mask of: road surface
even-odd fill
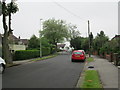
[[[79,78],[81,72],[84,66],[84,63],[82,62],[71,62],[70,55],[66,54],[62,54],[64,55],[59,55],[53,58],[41,61],[34,62],[17,66],[11,67],[6,69],[6,70],[2,77],[3,77],[3,88],[75,88],[76,85]]]

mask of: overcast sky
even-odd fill
[[[71,23],[77,26],[79,31],[81,32],[81,36],[87,37],[87,21],[90,20],[90,30],[93,34],[95,37],[102,29],[105,33],[105,34],[111,38],[118,34],[118,4],[117,0],[105,0],[101,2],[100,2],[101,0],[92,0],[88,2],[88,0],[85,0],[83,3],[83,0],[77,1],[78,0],[68,1],[68,0],[65,2],[57,0],[30,0],[26,0],[26,2],[23,2],[23,0],[18,0],[16,3],[18,4],[19,10],[20,11],[13,15],[12,16],[12,29],[14,29],[13,34],[18,37],[19,35],[21,38],[25,38],[29,39],[34,33],[37,36],[39,36],[38,31],[39,33],[40,25],[40,18],[44,19],[42,20],[44,21],[51,18],[66,20],[66,23]],[[0,33],[3,33],[3,31],[1,27],[0,27]],[[0,19],[0,26],[2,25],[2,23]],[[2,19],[1,17],[0,18],[1,19]]]

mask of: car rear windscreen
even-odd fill
[[[82,55],[82,52],[74,52],[74,54],[78,54]]]

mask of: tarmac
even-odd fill
[[[111,62],[110,62],[106,59],[101,58],[97,56],[92,55],[92,56],[94,59],[94,61],[92,62],[88,62],[90,63],[86,62],[84,68],[83,73],[84,71],[84,70],[88,70],[91,68],[87,68],[90,66],[95,67],[90,69],[94,69],[98,71],[100,78],[102,84],[104,89],[118,90],[118,89],[120,85],[118,85],[119,83],[118,84],[119,79],[118,81],[119,77],[118,79],[119,75],[118,77],[118,71],[120,71],[120,69]],[[81,75],[76,86],[76,88],[79,88],[82,83],[84,79],[83,76],[84,76],[82,73]],[[15,64],[23,64],[28,62],[31,60],[25,60],[21,61],[14,61]]]

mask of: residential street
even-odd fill
[[[84,63],[82,62],[71,62],[70,55],[66,54],[62,54],[64,55],[58,55],[58,56],[47,60],[39,61],[31,63],[21,65],[12,67],[6,69],[5,73],[3,75],[3,88],[75,88],[76,85],[78,81],[80,74],[81,73],[84,66]]]

